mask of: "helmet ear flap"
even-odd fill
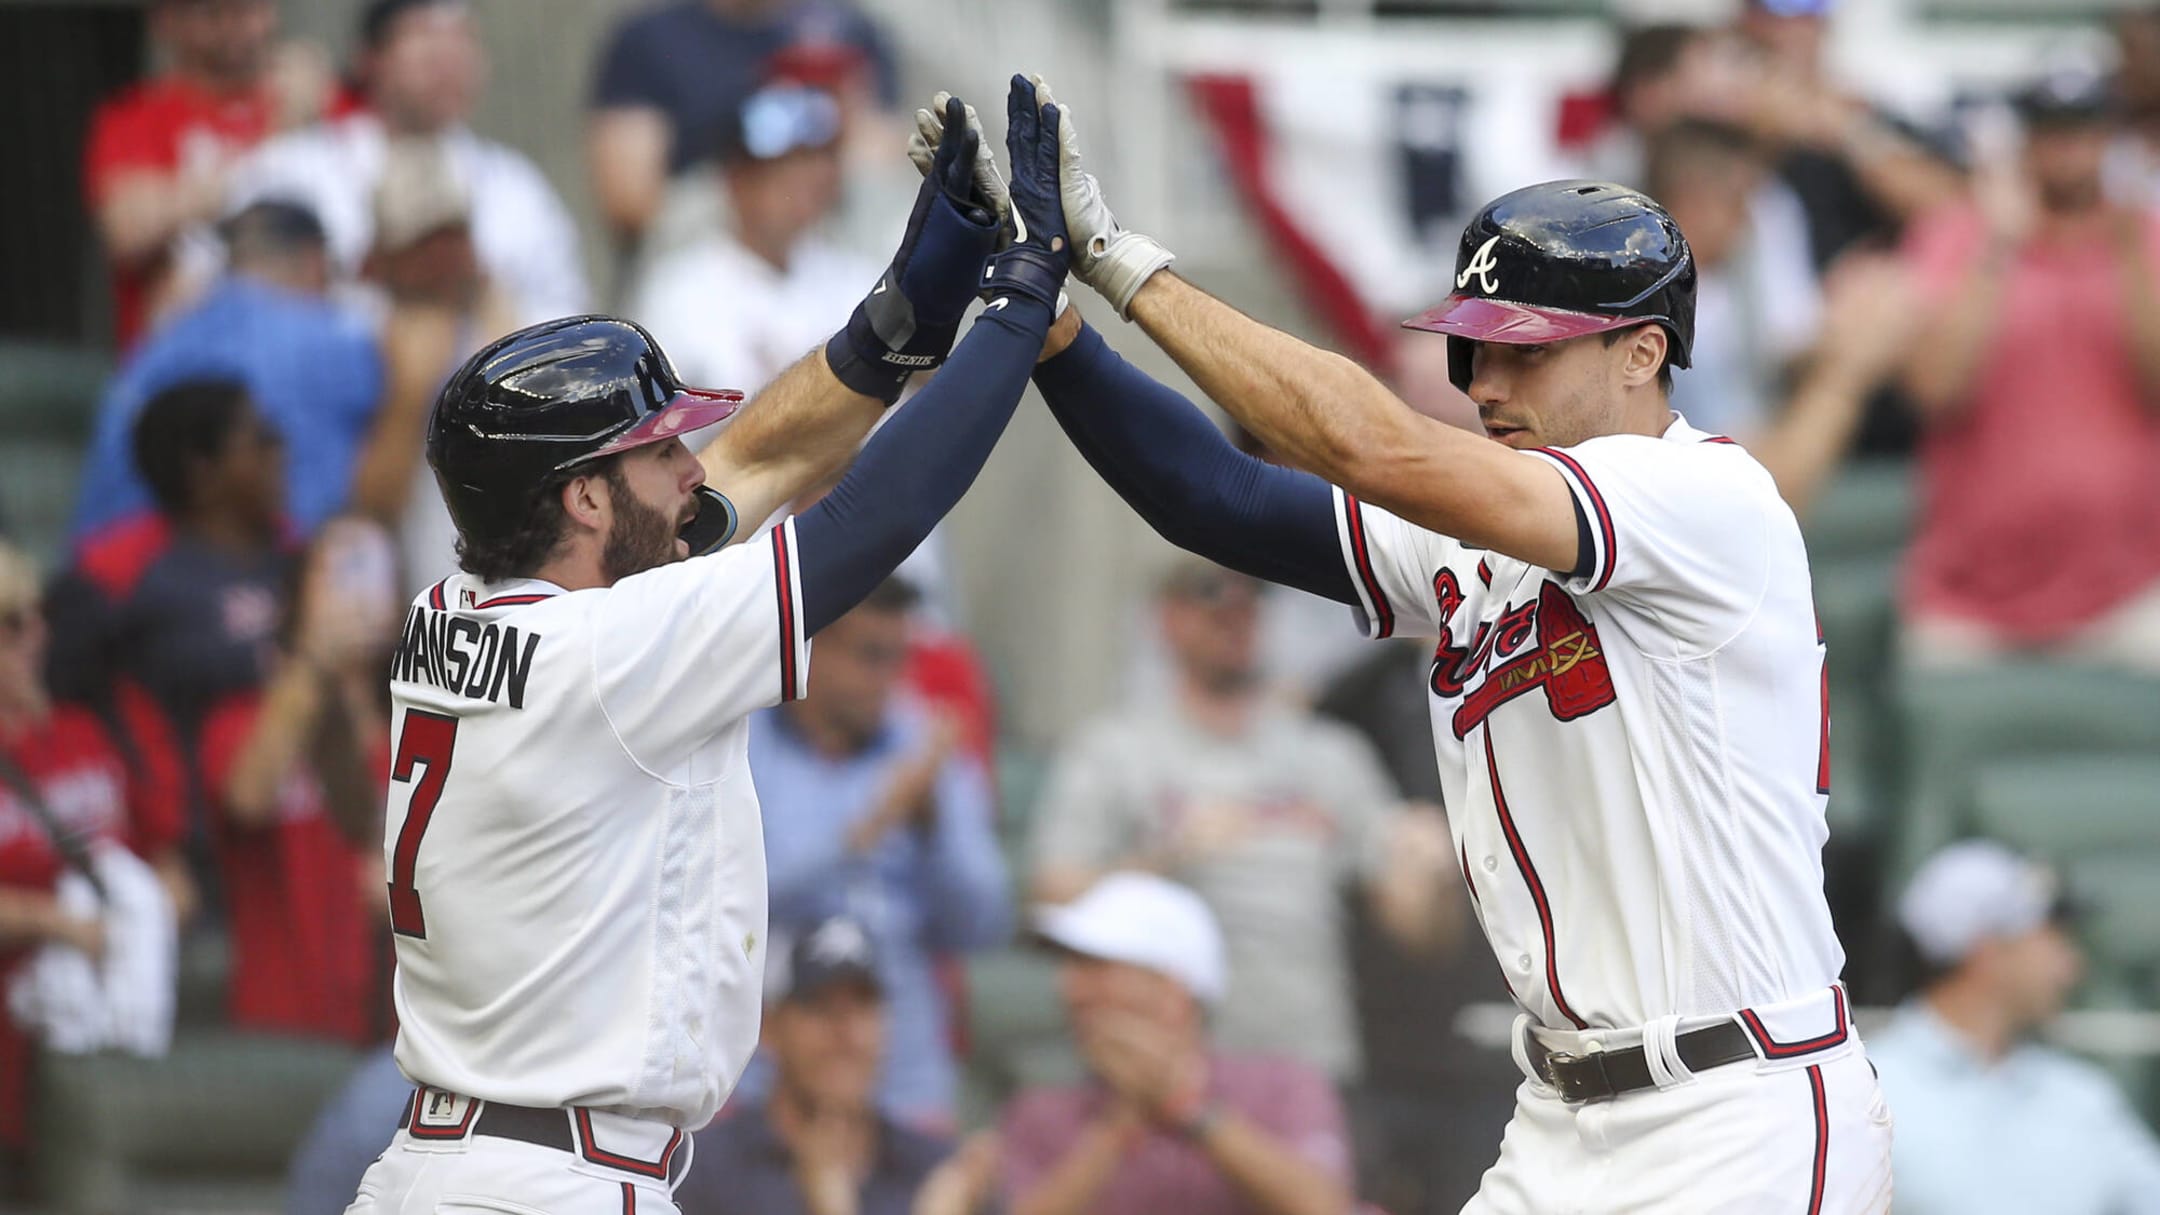
[[[1467,394],[1472,378],[1474,342],[1467,338],[1450,335],[1446,338],[1448,353],[1449,378],[1457,389]]]

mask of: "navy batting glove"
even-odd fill
[[[983,263],[1000,243],[1001,231],[994,209],[980,195],[974,174],[979,135],[966,124],[964,103],[955,97],[948,101],[945,127],[894,260],[842,329],[827,342],[826,359],[834,374],[851,390],[890,402],[896,400],[911,375],[941,365],[955,341],[960,321],[983,278]]]
[[[1011,174],[1009,185],[1013,231],[1011,245],[991,258],[984,271],[984,294],[987,299],[1002,295],[1018,295],[1040,301],[1054,310],[1071,259],[1061,200],[1059,168],[1059,109],[1039,96],[1037,84],[1024,76],[1014,75],[1008,97],[1007,153]]]

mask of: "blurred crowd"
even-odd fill
[[[345,65],[281,34],[276,0],[147,0],[156,71],[98,107],[84,152],[84,197],[108,265],[121,364],[100,399],[64,561],[48,572],[0,542],[0,1207],[52,1190],[49,1057],[180,1052],[193,1028],[321,1042],[345,1054],[291,1160],[288,1211],[341,1211],[411,1090],[394,1066],[380,827],[387,786],[385,660],[407,598],[454,562],[454,535],[421,455],[426,409],[464,356],[518,325],[607,305],[652,328],[688,382],[755,389],[845,321],[905,215],[897,52],[886,31],[841,0],[670,0],[626,15],[594,56],[584,150],[608,248],[585,250],[555,181],[469,124],[488,82],[488,53],[462,0],[370,0]],[[1493,1155],[1521,1074],[1469,1026],[1509,994],[1478,935],[1437,798],[1418,646],[1355,646],[1339,610],[1191,559],[1156,586],[1128,697],[1036,760],[1001,739],[993,677],[961,627],[950,566],[936,537],[889,583],[818,637],[809,694],[753,723],[776,937],[761,1060],[698,1144],[685,1212],[885,1213],[1455,1211]],[[1919,506],[1896,589],[1899,662],[1950,671],[2042,657],[2160,675],[2160,8],[2118,17],[2113,70],[2071,63],[1949,114],[1893,113],[1825,65],[1828,0],[1744,0],[1729,23],[1618,29],[1609,84],[1556,107],[1557,141],[1585,175],[1645,187],[1678,217],[1702,268],[1695,366],[1677,379],[1674,408],[1749,447],[1804,518],[1854,455],[1912,462]],[[1967,841],[1926,863],[1896,898],[1839,909],[1849,944],[1896,925],[1916,950],[1918,991],[1873,1048],[1898,1119],[1900,1211],[2160,1211],[2160,1148],[2108,1076],[2030,1040],[2063,1006],[2081,963],[2048,869],[1999,845]],[[1459,418],[1431,343],[1399,368],[1404,395]],[[1028,992],[1059,1008],[1018,1030]]]

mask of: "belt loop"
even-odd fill
[[[1694,1075],[1680,1056],[1677,1047],[1678,1028],[1681,1020],[1677,1015],[1670,1015],[1647,1022],[1642,1028],[1642,1049],[1648,1072],[1659,1091],[1692,1082]]]
[[[1515,1064],[1535,1090],[1545,1095],[1556,1092],[1540,1075],[1531,1062],[1528,1053],[1528,1045],[1532,1022],[1529,1014],[1519,1013],[1514,1022],[1510,1036],[1511,1055]]]

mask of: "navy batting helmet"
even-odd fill
[[[666,441],[728,417],[742,405],[742,392],[684,387],[651,334],[633,322],[590,314],[550,321],[506,335],[476,353],[450,378],[437,399],[430,421],[425,452],[460,535],[477,542],[508,537],[526,522],[542,492],[582,464],[651,443]]]
[[[1458,388],[1468,389],[1475,342],[1537,345],[1649,322],[1662,325],[1670,335],[1669,365],[1688,367],[1693,336],[1697,273],[1690,249],[1676,222],[1657,202],[1639,191],[1607,183],[1571,180],[1542,183],[1506,194],[1486,206],[1466,227],[1460,244],[1454,294],[1437,307],[1405,322],[1404,327],[1448,335],[1451,379]]]

